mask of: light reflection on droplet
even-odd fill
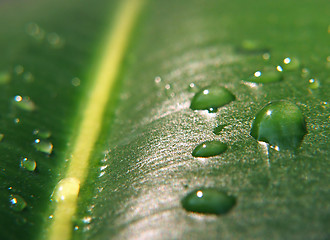
[[[255,77],[260,77],[261,76],[261,72],[260,71],[256,71],[254,74]]]
[[[197,194],[197,197],[201,198],[203,196],[203,192],[201,191],[197,191],[196,196]]]
[[[283,69],[279,64],[276,68],[276,69],[278,72],[282,72],[283,70]]]

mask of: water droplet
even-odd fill
[[[33,144],[36,150],[47,154],[51,154],[53,150],[53,144],[50,142],[46,140],[38,139],[36,139]]]
[[[32,73],[31,72],[27,72],[23,74],[23,79],[28,83],[30,83],[34,81],[34,77]]]
[[[42,41],[44,39],[45,35],[45,31],[41,28],[40,27],[38,24],[31,22],[26,25],[26,30],[27,34],[34,38],[38,41]]]
[[[24,71],[24,67],[22,65],[18,65],[14,67],[14,71],[16,75],[21,75]]]
[[[161,81],[162,80],[160,76],[156,76],[154,80],[156,84],[159,84]]]
[[[269,60],[271,56],[270,53],[264,53],[262,56],[262,58],[266,61],[268,61]]]
[[[53,201],[59,202],[62,201],[66,201],[71,199],[75,199],[78,196],[80,188],[80,181],[76,178],[64,178],[57,184],[52,194],[51,199]]]
[[[283,78],[283,76],[280,70],[278,69],[268,69],[270,70],[261,71],[257,71],[251,76],[246,80],[250,82],[261,83],[267,83],[278,82],[282,80]]]
[[[9,201],[11,209],[12,209],[17,212],[19,212],[23,210],[25,207],[26,209],[27,204],[25,200],[20,196],[16,194],[11,194],[9,198]]]
[[[25,110],[26,111],[34,111],[36,108],[36,106],[32,100],[28,97],[23,97],[19,95],[16,95],[14,98],[14,105],[21,109]]]
[[[194,212],[208,214],[214,214],[219,215],[224,214],[228,212],[233,208],[236,203],[236,197],[230,196],[223,192],[213,188],[201,188],[193,191],[186,195],[181,201],[182,207],[186,210],[190,212]]]
[[[301,76],[304,77],[308,77],[310,74],[310,70],[307,68],[303,68],[301,71]]]
[[[213,133],[217,135],[221,134],[220,133],[224,128],[225,127],[227,126],[225,125],[218,125],[218,126],[214,128]]]
[[[53,32],[54,33],[51,33],[47,34],[47,39],[50,45],[55,48],[59,48],[63,47],[64,43],[64,41],[58,34]]]
[[[294,104],[288,101],[282,101],[275,101],[268,104],[258,112],[252,124],[251,133],[250,133],[252,137],[259,141],[267,142],[273,147],[279,150],[284,149],[297,148],[300,144],[304,136],[307,132],[304,117],[300,109]]]
[[[6,84],[10,82],[11,78],[10,74],[9,73],[5,71],[1,71],[0,74],[0,84]]]
[[[4,136],[4,134],[0,133],[0,142],[3,140]]]
[[[212,140],[214,141],[206,141],[200,144],[193,150],[192,155],[192,156],[197,157],[209,157],[218,155],[222,153],[227,149],[227,145],[226,144],[216,140]]]
[[[23,158],[20,163],[20,166],[25,169],[29,171],[34,171],[36,168],[36,162],[34,160],[26,158]]]
[[[33,131],[33,135],[35,135],[41,138],[47,139],[48,138],[51,136],[51,132],[49,130],[41,129],[36,129],[34,130]]]
[[[14,121],[15,124],[19,124],[20,123],[20,119],[19,118],[15,118]]]
[[[71,80],[71,84],[75,87],[81,86],[80,85],[81,81],[80,80],[78,77],[76,77]]]
[[[235,97],[230,91],[223,87],[207,87],[209,88],[205,88],[200,91],[196,93],[191,102],[190,108],[193,110],[209,110],[209,112],[216,112],[218,108],[223,106],[229,103],[234,100],[235,100]]]
[[[313,79],[309,79],[308,84],[309,82],[309,88],[312,89],[316,89],[320,87],[320,84],[318,79],[312,78]]]
[[[262,53],[269,52],[268,48],[264,47],[261,43],[255,40],[253,40],[247,39],[242,42],[240,47],[239,48],[240,51],[250,53]]]
[[[283,70],[288,71],[298,70],[300,68],[301,64],[299,59],[295,58],[286,57],[283,61],[283,65],[282,66]]]

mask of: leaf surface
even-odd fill
[[[328,139],[329,133],[329,109],[327,103],[329,96],[329,24],[327,16],[328,1],[273,2],[257,1],[194,1],[148,1],[137,18],[116,77],[116,83],[111,90],[100,121],[101,130],[88,160],[86,180],[80,187],[76,213],[71,225],[72,239],[326,239],[329,235]],[[48,237],[54,219],[48,219],[59,205],[50,201],[56,183],[67,176],[80,125],[86,103],[94,100],[89,98],[102,54],[105,50],[104,34],[118,25],[115,17],[123,3],[99,1],[44,2],[35,0],[34,5],[23,2],[0,2],[1,23],[10,22],[9,26],[1,25],[0,45],[3,50],[0,71],[10,74],[11,81],[1,85],[1,132],[5,136],[0,143],[1,161],[1,239],[31,239]],[[268,103],[276,100],[287,100],[297,105],[305,117],[307,132],[298,150],[277,150],[256,141],[250,134],[252,122],[258,111]],[[197,187],[217,188],[237,198],[236,206],[227,214],[218,216],[189,213],[182,208],[181,199]],[[205,110],[191,110],[189,107],[195,92],[209,86],[221,86],[233,93],[236,99],[212,113]],[[228,149],[217,157],[195,158],[190,154],[198,144],[212,139],[227,143]],[[255,72],[273,69],[278,65],[283,66],[283,80],[256,85],[246,80]],[[50,155],[35,150],[33,129],[48,129],[52,134],[49,139],[55,147]],[[12,104],[16,95],[31,97],[37,108],[33,111],[27,111]],[[10,194],[20,194],[28,204],[22,212],[13,212],[8,201]],[[29,172],[19,166],[22,157],[36,159],[37,171]],[[282,60],[288,57],[299,60],[300,64],[291,70],[286,70]],[[29,31],[32,22],[46,32],[43,41]],[[257,45],[253,50],[241,46],[242,42]],[[226,125],[217,136],[213,131],[218,125]],[[320,85],[315,88],[311,87],[309,79],[316,79]],[[63,45],[56,46],[56,35],[50,33],[56,33],[63,41]],[[21,13],[19,17],[13,18],[15,9]],[[20,75],[19,66],[25,69]]]

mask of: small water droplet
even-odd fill
[[[24,67],[21,65],[17,65],[14,67],[14,71],[16,75],[21,75],[24,71]]]
[[[49,44],[54,48],[59,48],[63,47],[64,43],[64,41],[58,34],[53,32],[54,33],[51,33],[47,34],[47,39]]]
[[[251,76],[247,79],[247,81],[257,83],[267,83],[278,82],[282,80],[283,78],[283,76],[278,68],[274,69],[270,69],[263,71],[257,71]]]
[[[15,124],[19,124],[20,123],[20,119],[19,118],[15,118],[14,121]]]
[[[35,161],[31,159],[25,158],[23,158],[20,163],[20,166],[25,169],[29,171],[33,171],[35,170],[37,165]]]
[[[301,72],[301,76],[304,77],[308,77],[310,74],[310,70],[307,68],[302,68]]]
[[[42,41],[43,40],[45,36],[45,32],[38,24],[31,22],[27,24],[25,29],[26,29],[27,34],[34,38],[38,41]]]
[[[279,149],[277,150],[296,148],[300,145],[302,140],[304,136],[307,132],[304,117],[300,109],[294,104],[288,101],[282,101],[275,101],[268,104],[258,112],[252,124],[251,132],[251,136],[257,140],[269,143],[273,147]]]
[[[30,83],[34,81],[34,77],[32,73],[31,72],[27,72],[23,74],[23,79],[26,81],[24,82]]]
[[[266,61],[268,61],[269,60],[271,56],[270,53],[264,53],[262,56],[262,58]]]
[[[227,145],[226,144],[216,140],[212,140],[214,141],[206,141],[200,144],[193,150],[192,155],[192,156],[197,157],[209,157],[218,155],[222,153],[227,149]]]
[[[283,70],[287,71],[291,71],[298,70],[300,68],[301,64],[299,59],[294,57],[293,58],[287,57],[285,58],[284,58],[282,67],[283,69]]]
[[[218,126],[214,128],[213,132],[214,134],[219,135],[221,132],[226,126],[227,125],[218,125]]]
[[[209,112],[216,112],[218,108],[219,108],[235,100],[235,97],[230,91],[223,87],[207,87],[196,93],[193,98],[191,102],[190,108],[193,110],[209,110]]]
[[[16,194],[11,194],[9,198],[10,208],[17,212],[19,212],[25,209],[23,208],[26,208],[27,204],[25,200],[20,196]]]
[[[65,178],[60,181],[59,181],[54,190],[51,197],[51,200],[57,202],[71,200],[69,199],[74,199],[78,196],[80,188],[80,181],[76,178]]]
[[[318,79],[312,78],[308,80],[310,90],[311,89],[316,89],[320,87],[320,84]]]
[[[50,142],[46,140],[40,139],[36,139],[34,142],[33,146],[34,146],[36,150],[47,154],[51,154],[53,150],[53,144]]]
[[[71,81],[71,84],[75,87],[81,86],[80,85],[81,81],[78,77],[74,77]]]
[[[154,80],[156,84],[159,84],[161,81],[162,80],[160,76],[156,76]]]
[[[259,42],[255,40],[247,39],[242,42],[240,48],[239,46],[239,51],[245,52],[248,53],[264,53],[269,52],[269,49],[265,47]]]
[[[4,71],[0,71],[0,84],[6,84],[10,82],[11,78],[10,74],[9,73],[9,72]]]
[[[3,140],[4,136],[4,134],[0,133],[0,142]]]
[[[213,188],[201,188],[193,191],[187,194],[181,201],[182,207],[186,210],[190,212],[202,213],[207,214],[214,214],[219,215],[228,213],[232,209],[236,203],[236,198],[232,196],[227,195],[226,193]]]
[[[34,111],[36,108],[36,106],[32,100],[28,97],[23,97],[19,95],[16,95],[14,98],[14,105],[23,110],[28,111]]]
[[[51,136],[51,132],[49,130],[41,129],[34,129],[33,131],[33,135],[37,135],[35,136],[46,139],[50,137]]]

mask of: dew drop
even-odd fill
[[[156,76],[154,80],[155,83],[158,84],[162,81],[161,77],[160,76]]]
[[[191,102],[190,108],[193,110],[209,110],[209,112],[216,112],[218,108],[219,108],[229,103],[234,100],[235,100],[235,97],[230,91],[223,87],[207,87],[196,93],[193,98]]]
[[[23,158],[20,163],[20,166],[25,169],[29,171],[33,171],[35,170],[37,165],[35,161],[31,159],[25,158]]]
[[[0,74],[0,84],[6,84],[10,82],[11,78],[10,74],[9,73],[5,71],[1,71]]]
[[[312,78],[308,80],[310,90],[311,89],[318,89],[320,86],[319,80],[314,78]]]
[[[16,194],[11,194],[9,198],[10,208],[17,212],[20,212],[26,208],[27,204],[25,200],[20,196]]]
[[[283,69],[283,70],[287,71],[291,71],[298,70],[300,68],[301,64],[299,59],[295,58],[285,57],[287,58],[284,58],[282,67]]]
[[[50,137],[51,135],[51,131],[43,129],[34,129],[33,131],[33,135],[37,135],[35,136],[46,139]]]
[[[47,154],[51,154],[53,150],[53,144],[50,142],[46,140],[40,139],[36,139],[34,142],[33,146],[34,146],[36,150]]]
[[[299,147],[304,136],[307,133],[305,120],[303,115],[300,109],[294,104],[288,101],[281,100],[283,101],[275,101],[268,104],[258,112],[252,124],[251,132],[251,136],[255,138],[256,140],[261,141],[268,143],[273,147],[278,150],[286,149],[290,149]]]
[[[74,77],[71,81],[71,84],[75,87],[81,86],[80,85],[81,81],[78,77]]]
[[[23,79],[26,81],[24,82],[30,83],[34,81],[34,77],[32,73],[31,72],[27,72],[23,74]]]
[[[75,199],[78,196],[80,188],[80,181],[76,178],[65,178],[60,181],[59,181],[54,190],[52,194],[51,199],[53,201],[59,202],[64,201]]]
[[[209,157],[218,155],[222,153],[227,149],[227,145],[226,144],[216,140],[212,140],[214,141],[206,141],[200,144],[193,150],[192,155],[192,156],[197,157]]]
[[[26,25],[26,33],[37,40],[38,41],[42,41],[44,39],[45,35],[45,31],[37,24],[33,22],[31,22]]]
[[[14,71],[16,75],[21,75],[24,71],[24,67],[21,65],[17,65],[14,67]]]
[[[51,33],[47,34],[47,39],[49,44],[54,48],[59,48],[63,47],[64,43],[64,41],[58,34],[53,32],[54,33]]]
[[[23,97],[19,95],[16,95],[14,98],[14,105],[23,110],[28,111],[34,111],[36,108],[36,106],[32,100],[28,97]]]
[[[193,212],[208,214],[214,214],[219,215],[228,213],[232,209],[236,203],[236,198],[232,196],[227,195],[226,193],[213,188],[201,188],[193,191],[187,194],[181,201],[182,206],[186,211]]]
[[[219,135],[221,132],[226,126],[227,125],[219,125],[213,129],[213,133],[217,135]]]
[[[310,70],[307,68],[303,68],[301,71],[301,76],[304,77],[308,77],[310,74]]]
[[[242,42],[239,48],[240,51],[248,53],[264,53],[269,52],[268,48],[264,47],[261,43],[255,40],[247,39]]]
[[[247,79],[248,82],[261,83],[267,83],[278,82],[282,80],[283,78],[281,71],[281,69],[277,68],[275,70],[271,69],[263,71],[257,71],[251,76]]]
[[[0,142],[3,140],[4,136],[4,134],[2,133],[0,133]]]

